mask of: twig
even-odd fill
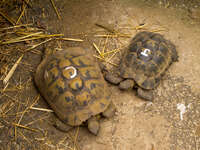
[[[153,29],[155,30],[151,30],[151,32],[156,32],[167,31],[166,29]]]
[[[12,123],[14,126],[22,128],[36,132],[40,132],[36,129],[30,128],[26,126],[20,125],[21,124]]]
[[[24,125],[27,126],[31,125],[40,120],[43,120],[49,117],[50,116],[46,116],[45,114],[45,116],[35,120]]]
[[[24,36],[16,38],[12,40],[9,41],[17,41],[23,39],[25,39],[29,37],[38,35],[42,33],[43,32],[38,32],[34,33]]]
[[[8,21],[13,25],[15,25],[16,24],[14,20],[11,18],[7,16],[7,15],[0,11],[0,15],[1,15]]]
[[[25,52],[29,51],[47,42],[53,39],[51,38],[49,39],[48,39],[38,44],[32,46],[24,51]]]
[[[24,39],[28,38],[29,37],[37,35],[43,33],[41,32],[36,32],[38,33],[33,33],[25,36],[14,38],[16,39],[7,40],[9,41],[1,42],[0,44],[8,44],[20,42],[25,40]]]
[[[23,3],[23,8],[22,12],[19,17],[16,23],[17,25],[24,14],[25,10],[27,5],[24,5]],[[28,3],[30,1],[28,0],[26,3]]]
[[[18,65],[19,64],[23,57],[23,54],[17,61],[11,69],[7,75],[4,79],[3,82],[5,86],[9,80],[12,76]]]
[[[105,52],[106,45],[108,41],[108,36],[105,41],[104,47],[103,48],[102,53],[105,54],[104,52]],[[103,56],[104,58],[104,55]]]
[[[82,39],[78,39],[68,38],[55,38],[58,40],[63,40],[70,41],[83,42],[83,40]]]
[[[103,54],[104,56],[110,54],[111,53],[115,53],[121,51],[120,49],[113,49],[115,50],[111,50],[107,52],[106,52]]]
[[[6,92],[5,91],[7,88],[9,84],[10,83],[6,83],[5,87],[3,88],[2,92]],[[1,93],[1,89],[0,91]]]
[[[127,37],[128,38],[132,36],[129,34],[120,33],[120,32],[114,29],[112,29],[108,27],[101,24],[97,24],[97,22],[95,25],[104,29],[111,33],[112,34],[100,35],[95,35],[95,37],[102,37],[106,38],[104,37],[108,38],[117,37],[115,38],[120,37]]]
[[[98,23],[95,23],[95,25],[108,31],[109,32],[114,34],[118,32],[117,31],[113,29],[110,28]]]
[[[35,110],[43,111],[48,112],[52,112],[54,111],[50,109],[40,108],[34,107],[30,107],[30,109]]]
[[[16,28],[28,26],[33,25],[31,24],[19,24],[21,25],[17,25],[9,27],[4,28],[0,28],[0,31],[11,29]]]
[[[14,106],[14,102],[10,101],[12,102],[8,101],[8,104],[7,102],[4,106],[3,104],[4,108],[2,110],[1,114],[2,112],[2,116],[3,114],[5,116],[15,105]]]
[[[33,35],[38,37],[33,37],[25,39],[24,40],[25,35],[23,38],[24,39],[19,40],[17,37],[15,40],[12,40],[0,43],[1,44],[8,44],[21,42],[33,40],[38,39],[52,37],[59,36],[63,36],[63,34],[59,34],[49,35],[42,35],[38,36],[38,34],[35,34]],[[22,38],[21,36],[20,38]]]
[[[102,57],[103,59],[103,56],[101,52],[95,43],[93,43],[93,45],[99,54],[101,58]]]
[[[59,14],[57,9],[53,0],[51,0],[51,2],[56,13],[59,20],[61,20],[61,18]]]
[[[96,37],[109,38],[114,38],[121,37],[125,38],[129,38],[132,36],[129,34],[125,34],[119,33],[117,34],[107,34],[103,35],[105,34],[99,35],[93,35]]]
[[[119,53],[120,49],[116,49],[106,52],[104,52],[105,49],[105,44],[104,47],[102,51],[102,53],[95,43],[94,42],[93,45],[97,51],[99,55],[99,56],[94,55],[94,57],[95,57],[106,62],[107,63],[111,64],[115,66],[119,66],[118,65],[111,62],[110,63],[111,58],[109,60],[104,57],[105,56],[109,54],[114,53],[114,55],[110,56],[113,57],[118,51]],[[106,45],[107,41],[107,38],[105,42]]]
[[[77,143],[76,145],[77,141],[76,143],[79,131],[79,127],[77,127],[77,129],[74,140],[74,148],[76,146],[78,150]]]
[[[98,56],[95,55],[93,56],[101,60],[106,62],[107,63],[108,63],[117,67],[118,65],[109,61],[102,58]]]
[[[23,112],[19,120],[18,119],[18,123],[19,125],[24,115],[28,110],[29,109],[36,104],[39,99],[39,94],[36,98],[36,100],[30,105],[32,106],[27,107]]]
[[[10,99],[11,99],[11,101],[18,103],[25,104],[21,102],[20,102],[15,99],[16,98],[5,93],[2,93],[2,96],[4,96]]]
[[[22,134],[24,133],[22,133],[19,131],[18,131],[21,136],[30,144],[32,143]]]

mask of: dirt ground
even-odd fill
[[[108,84],[112,94],[111,98],[117,108],[117,112],[113,118],[101,120],[101,129],[98,136],[91,135],[85,127],[79,127],[75,128],[68,133],[61,132],[53,127],[51,123],[51,118],[54,114],[49,112],[31,109],[31,107],[50,109],[35,87],[33,81],[34,72],[42,57],[42,53],[38,54],[31,52],[25,53],[22,61],[15,72],[6,90],[2,92],[4,87],[1,85],[0,102],[0,150],[14,149],[18,150],[27,149],[45,149],[52,150],[56,149],[65,150],[168,150],[200,150],[200,62],[200,53],[199,49],[200,45],[200,1],[188,1],[146,0],[141,1],[131,0],[67,0],[69,1],[56,0],[55,3],[62,18],[59,20],[49,1],[34,1],[34,7],[30,10],[31,21],[35,23],[46,30],[50,33],[63,33],[65,37],[83,39],[83,42],[57,41],[42,45],[36,49],[42,52],[47,45],[50,48],[64,48],[70,46],[81,46],[90,49],[89,53],[97,53],[92,43],[96,43],[100,49],[103,49],[106,38],[97,37],[97,35],[109,33],[106,30],[95,26],[96,23],[101,24],[113,29],[119,33],[126,33],[130,37],[125,37],[111,38],[107,39],[106,51],[118,48],[122,50],[111,60],[117,64],[124,47],[128,46],[130,39],[141,30],[135,28],[142,27],[142,30],[154,31],[158,31],[175,44],[179,57],[179,61],[174,63],[165,74],[161,83],[154,91],[155,99],[152,103],[143,100],[137,97],[134,90],[128,91],[121,91],[116,86]],[[181,120],[180,111],[178,108],[178,104],[184,104],[186,110]],[[17,122],[28,128],[13,125]],[[108,65],[108,68],[112,69],[113,65]]]

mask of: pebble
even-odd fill
[[[200,8],[193,8],[191,9],[190,10],[190,14],[191,18],[196,19],[200,19]]]

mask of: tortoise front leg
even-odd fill
[[[97,135],[100,129],[99,117],[101,116],[98,115],[96,116],[92,116],[94,117],[89,118],[87,122],[89,131],[95,135]],[[116,109],[113,103],[111,102],[107,108],[103,113],[102,111],[102,115],[107,118],[109,118],[113,116],[114,116],[114,115],[116,111]]]
[[[134,80],[130,79],[126,79],[126,80],[120,82],[119,87],[119,89],[124,90],[132,89],[133,88],[135,84]]]
[[[137,91],[138,96],[144,99],[149,101],[153,101],[154,97],[153,92],[152,90],[147,90],[140,88],[138,88]]]
[[[132,89],[133,88],[135,84],[134,80],[130,79],[125,79],[125,80],[122,78],[118,76],[117,75],[117,74],[110,73],[106,73],[105,76],[105,80],[113,84],[118,85],[120,86],[118,87],[122,90]]]
[[[123,79],[121,77],[117,76],[118,75],[110,72],[109,72],[107,73],[106,73],[104,77],[105,77],[105,80],[111,83],[116,85],[120,83]]]

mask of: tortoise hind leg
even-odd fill
[[[89,131],[95,135],[97,135],[99,131],[100,128],[100,124],[96,116],[91,117],[90,120],[89,118],[87,122]]]
[[[100,129],[99,117],[101,116],[98,115],[96,116],[92,116],[94,117],[89,118],[87,122],[89,131],[95,135],[97,135]],[[109,118],[113,116],[114,116],[116,109],[113,103],[111,102],[105,111],[103,112],[102,113],[103,116]]]
[[[53,119],[52,123],[53,121],[53,126],[57,129],[64,132],[67,132],[74,127],[71,126],[66,124],[56,117],[52,118]]]
[[[111,102],[107,108],[103,113],[102,111],[102,115],[107,118],[109,118],[113,116],[114,116],[115,112],[116,112],[116,108],[113,103],[112,100]]]
[[[170,41],[166,41],[166,42],[168,45],[171,51],[172,62],[173,61],[175,62],[178,61],[178,55],[176,50],[176,46]]]
[[[137,91],[137,95],[142,98],[149,101],[153,101],[154,97],[153,92],[152,90],[147,90],[140,88],[138,88]]]

